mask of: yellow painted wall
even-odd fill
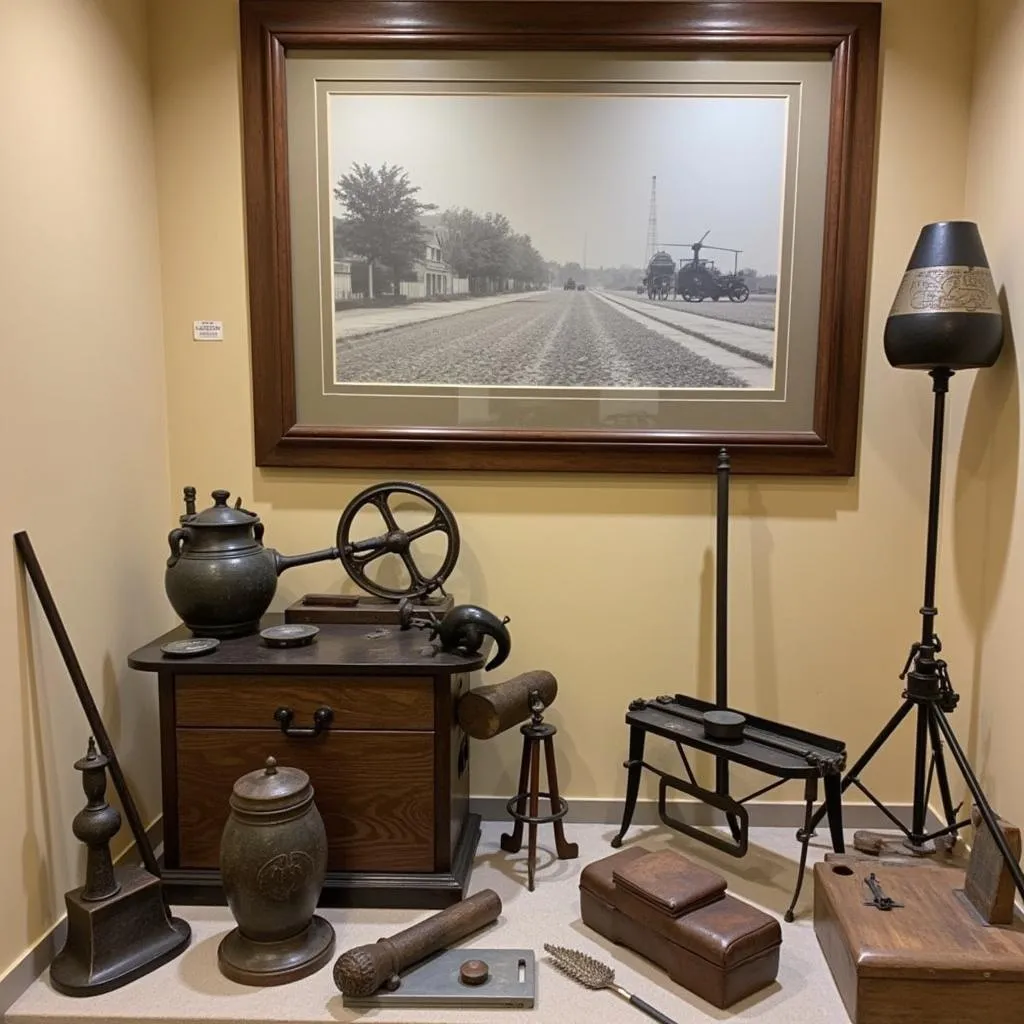
[[[161,554],[169,511],[168,452],[154,165],[145,12],[142,0],[15,0],[4,4],[0,48],[0,344],[0,537],[0,690],[3,706],[4,821],[0,841],[4,878],[0,893],[0,974],[51,927],[64,912],[63,893],[83,881],[84,850],[71,833],[71,820],[85,802],[79,774],[72,765],[86,750],[89,727],[11,541],[15,531],[28,530],[146,823],[159,815],[155,687],[125,668],[125,654],[149,634],[172,623],[162,591]]]
[[[1024,332],[1024,251],[1024,200],[1021,189],[1024,148],[1024,3],[1019,0],[980,0],[975,75],[969,140],[966,215],[978,221],[1003,304],[1007,333],[1003,354],[994,368],[975,372],[956,397],[963,428],[952,440],[957,446],[951,566],[960,586],[965,579],[979,592],[968,624],[978,644],[975,663],[964,668],[975,675],[975,704],[970,727],[970,753],[995,811],[1017,824],[1024,822],[1024,797],[1018,757],[1024,706],[1019,650],[1021,618],[1024,613],[1024,545],[1018,515],[1024,483],[1020,469],[1020,358],[1014,350]]]
[[[17,0],[7,4],[0,42],[0,120],[6,141],[0,167],[0,329],[5,359],[0,380],[4,531],[30,530],[147,822],[159,812],[152,677],[124,669],[126,652],[174,622],[161,588],[164,542],[183,485],[230,488],[266,518],[268,543],[290,553],[331,543],[339,510],[379,474],[256,471],[252,459],[235,0],[149,0],[150,99],[142,0]],[[858,752],[899,702],[897,672],[917,631],[931,402],[925,377],[889,369],[881,350],[881,326],[921,223],[962,215],[975,6],[968,0],[888,0],[885,11],[883,85],[860,470],[855,480],[737,480],[734,489],[732,686],[737,706],[841,737]],[[441,493],[460,519],[464,550],[451,586],[457,597],[511,616],[515,652],[501,675],[543,665],[557,673],[562,688],[556,708],[563,787],[573,799],[621,797],[625,707],[631,697],[679,689],[711,694],[712,480],[577,475],[469,475],[407,474]],[[88,734],[74,694],[10,546],[0,565],[0,646],[11,727],[5,737],[7,758],[23,775],[9,790],[1,854],[21,884],[4,884],[0,965],[11,963],[60,917],[62,891],[81,881],[82,857],[68,824],[80,805],[79,779],[70,767]],[[955,394],[951,432],[965,434],[963,452],[948,479],[956,507],[948,518],[944,635],[959,664],[975,664],[981,612],[1009,623],[1011,570],[982,572],[960,524],[986,508],[997,542],[1013,503],[997,500],[1002,462],[989,478],[982,463],[991,396],[1016,393],[1015,371]],[[995,699],[1014,700],[1009,629],[987,649],[979,704],[991,751],[986,769],[1010,758],[1014,742]],[[481,795],[512,793],[520,739],[514,732],[474,752],[474,790]],[[1014,234],[988,196],[987,164],[972,163],[972,202],[987,205],[989,253],[1009,272]],[[908,735],[879,759],[872,777],[883,797],[904,800],[910,796]],[[302,593],[337,586],[338,570],[318,565],[282,576],[278,609]],[[987,110],[974,116],[980,149],[999,156],[1009,182],[1015,159]],[[192,342],[192,319],[223,319],[228,333],[222,344]],[[1016,418],[998,435],[1014,455],[1010,494],[1016,495]],[[995,4],[988,4],[988,53],[999,52]],[[1013,128],[1011,101],[997,96],[1006,126]]]
[[[882,354],[880,330],[921,224],[962,214],[974,5],[964,0],[895,0],[886,4],[878,184],[870,294],[860,472],[856,480],[736,480],[733,503],[731,691],[737,707],[843,738],[858,753],[899,703],[898,671],[919,628],[930,407],[927,377],[890,369]],[[551,717],[558,724],[562,783],[571,798],[617,798],[622,794],[626,706],[632,697],[680,689],[708,696],[712,692],[711,569],[713,479],[620,476],[431,474],[404,474],[439,492],[460,519],[464,551],[450,586],[459,600],[479,602],[512,619],[513,654],[501,675],[544,666],[559,676],[560,694]],[[236,5],[234,0],[153,0],[151,21],[173,487],[228,488],[266,519],[268,544],[290,553],[332,544],[338,514],[357,491],[384,474],[253,469],[240,142]],[[520,737],[514,731],[474,751],[473,789],[479,795],[510,795],[516,782]],[[909,734],[880,755],[871,778],[886,799],[910,798]],[[283,575],[275,607],[280,609],[303,593],[337,587],[340,569],[317,565]],[[190,322],[201,317],[225,321],[225,342],[193,343]]]

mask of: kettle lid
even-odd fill
[[[231,493],[226,490],[215,490],[210,494],[214,500],[214,504],[203,511],[182,517],[182,521],[184,525],[215,526],[252,526],[260,521],[258,515],[240,507],[241,498],[236,501],[235,507],[229,507],[227,503]]]
[[[264,768],[247,773],[234,783],[230,805],[237,810],[253,812],[281,811],[299,807],[312,799],[313,793],[308,774],[298,768],[279,766],[275,758],[271,756],[266,759]]]

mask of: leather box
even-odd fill
[[[720,1009],[728,1007],[773,982],[778,971],[781,930],[778,920],[741,900],[727,894],[725,880],[673,851],[652,852],[641,847],[634,847],[586,865],[580,876],[581,915],[584,923],[615,943],[624,945],[660,966],[674,981]]]

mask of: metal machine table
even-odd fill
[[[841,799],[841,775],[847,758],[843,742],[748,715],[743,739],[733,742],[705,737],[702,716],[705,711],[719,710],[719,706],[681,694],[631,702],[625,720],[630,729],[626,799],[620,831],[611,844],[618,848],[631,824],[644,768],[660,776],[658,804],[659,816],[665,825],[739,858],[747,852],[749,818],[745,804],[792,779],[805,780],[805,826],[797,832],[801,850],[796,887],[785,918],[791,922],[803,882],[809,840],[813,833],[811,822],[820,777],[823,781],[832,844],[835,852],[844,853]],[[680,791],[724,812],[732,834],[732,841],[682,821],[668,814],[666,796],[669,789]],[[688,777],[684,781],[643,761],[647,733],[675,742]],[[777,777],[776,781],[739,800],[728,794],[727,764],[734,763]],[[699,786],[686,756],[685,747],[715,755],[718,783],[714,791]]]

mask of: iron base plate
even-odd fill
[[[372,995],[365,997],[343,997],[344,1006],[356,1007],[399,1007],[475,1006],[497,1008],[531,1008],[535,1005],[536,987],[536,967],[534,950],[529,949],[447,949],[402,972],[399,987],[393,991],[382,988]],[[481,960],[487,964],[489,971],[488,979],[481,984],[469,985],[460,980],[460,967],[466,960]]]

